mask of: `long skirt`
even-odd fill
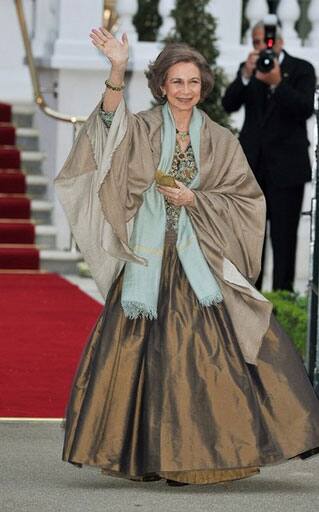
[[[135,479],[161,477],[187,483],[213,483],[242,478],[258,473],[261,466],[286,460],[319,447],[319,403],[308,378],[302,361],[291,342],[273,317],[268,331],[262,343],[257,366],[247,364],[244,360],[233,330],[231,318],[224,303],[217,307],[201,307],[189,284],[178,258],[174,241],[167,240],[163,258],[157,320],[140,319],[132,320],[125,317],[120,303],[123,273],[115,282],[108,296],[103,313],[97,322],[84,351],[73,385],[67,410],[63,459],[77,465],[85,464],[99,467],[107,474]]]

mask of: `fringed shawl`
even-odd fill
[[[102,294],[106,296],[112,283],[116,278],[126,261],[144,262],[129,249],[128,243],[135,215],[141,205],[144,191],[152,185],[160,156],[160,134],[162,119],[160,107],[134,115],[128,112],[122,100],[115,114],[111,127],[108,131],[99,116],[97,107],[82,128],[67,160],[56,180],[57,192],[68,218],[75,239]],[[186,209],[206,259],[218,281],[244,358],[248,363],[256,364],[262,340],[268,328],[272,306],[252,285],[258,277],[265,226],[265,200],[248,164],[238,141],[227,129],[221,127],[204,115],[201,133],[201,184],[195,192],[195,205]]]

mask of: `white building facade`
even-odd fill
[[[87,116],[99,100],[104,89],[104,81],[109,71],[109,65],[88,40],[91,28],[102,25],[104,0],[24,0],[23,4],[32,41],[33,52],[37,62],[43,94],[48,104],[60,112],[80,116]],[[27,104],[33,101],[33,93],[27,67],[24,62],[24,51],[13,0],[1,0],[0,9],[3,30],[0,36],[0,101],[16,104]],[[150,107],[151,96],[145,82],[144,71],[149,61],[153,60],[161,48],[161,43],[139,42],[132,20],[137,10],[137,0],[117,0],[118,33],[128,32],[131,56],[127,79],[126,96],[129,107],[134,112]],[[69,244],[70,236],[67,223],[54,192],[53,180],[64,162],[72,143],[73,134],[71,125],[47,118],[41,111],[37,111],[36,122],[41,134],[41,148],[47,155],[44,170],[50,181],[48,196],[54,204],[54,221],[58,229],[58,248],[65,249]],[[242,0],[212,0],[208,8],[218,21],[219,55],[218,63],[224,70],[231,81],[234,77],[240,61],[244,61],[251,48],[249,35],[244,45],[241,41]],[[286,50],[293,55],[310,61],[314,66],[319,77],[319,0],[311,0],[308,10],[308,18],[311,23],[311,31],[303,45],[294,27],[301,13],[297,0],[280,0],[277,10],[282,26]],[[302,217],[300,224],[297,260],[297,289],[304,291],[307,280],[310,224],[309,217]],[[176,0],[159,0],[159,9],[163,22],[159,32],[160,40],[175,26],[170,14]],[[251,26],[269,12],[266,0],[248,0],[245,15]],[[232,117],[234,126],[240,128],[244,112],[240,112]],[[304,211],[310,207],[310,185],[304,201]],[[313,141],[314,119],[309,120],[309,139]],[[269,276],[271,267],[271,257],[267,264]],[[313,143],[310,151],[314,157]]]

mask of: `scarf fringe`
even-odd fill
[[[144,304],[139,302],[131,301],[123,301],[122,306],[124,313],[124,315],[130,319],[146,318],[150,320],[157,319],[157,312],[156,308],[148,307]]]
[[[157,319],[157,310],[151,307],[146,307],[146,305],[142,303],[134,301],[124,301],[122,304],[123,311],[125,316],[131,320],[141,318],[145,318],[149,320]],[[223,301],[223,297],[221,293],[216,296],[208,296],[203,298],[199,300],[201,306],[208,307],[212,306],[216,306]]]
[[[201,299],[199,301],[202,307],[203,306],[207,307],[211,306],[215,306],[222,302],[223,301],[223,297],[221,293],[219,291],[216,296],[208,296]]]

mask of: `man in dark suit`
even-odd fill
[[[306,61],[290,56],[283,48],[283,41],[278,28],[274,48],[278,57],[272,70],[266,74],[256,70],[256,64],[260,51],[266,47],[264,39],[265,32],[264,25],[261,21],[254,27],[252,32],[254,51],[250,53],[246,61],[240,65],[236,79],[228,86],[222,101],[225,110],[230,113],[238,110],[241,106],[245,106],[245,119],[240,135],[240,141],[250,165],[265,195],[267,207],[267,217],[270,223],[270,236],[274,255],[273,289],[293,290],[297,233],[303,198],[304,184],[311,179],[311,169],[309,157],[306,121],[312,114],[316,79],[313,66]],[[260,290],[262,282],[262,271],[256,285]]]

